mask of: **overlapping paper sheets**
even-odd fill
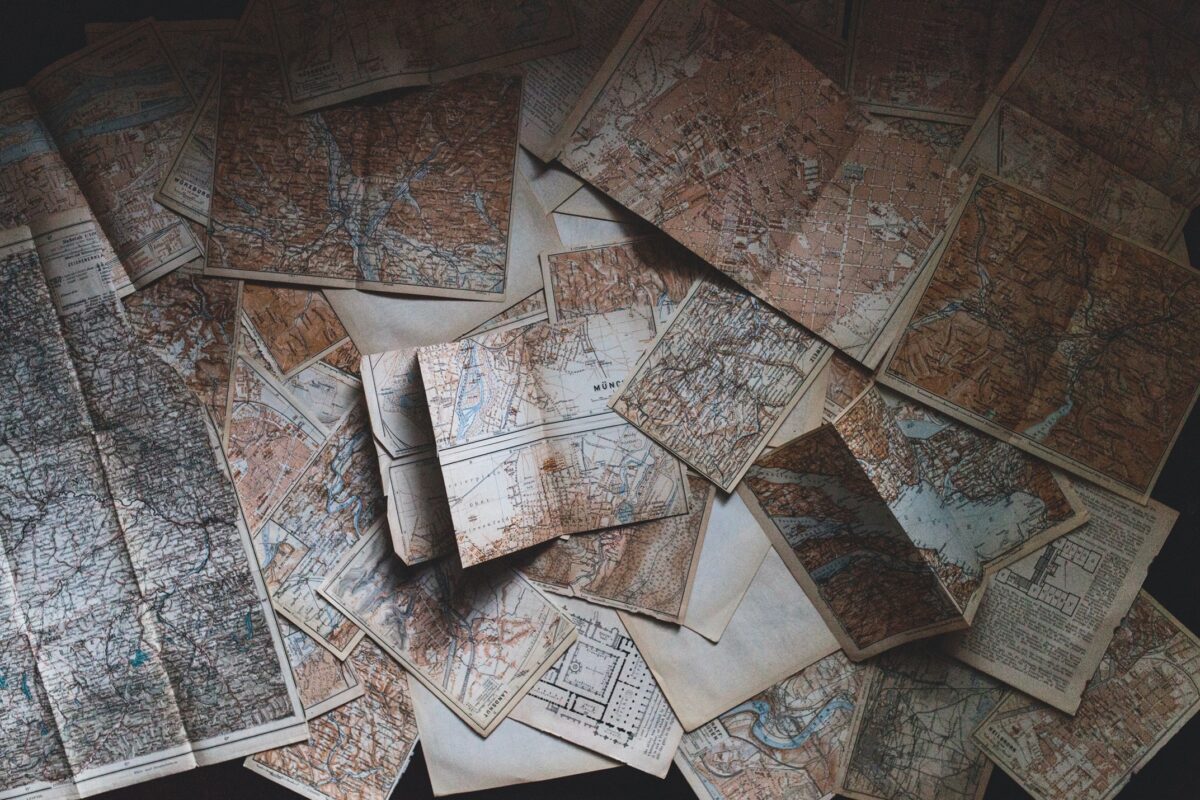
[[[521,86],[519,77],[494,74],[480,75],[371,102],[347,105],[302,116],[289,115],[282,104],[278,64],[272,54],[227,46],[223,53],[206,273],[331,287],[358,288],[439,296],[503,299],[512,185],[517,143]]]
[[[1107,232],[1061,206],[992,177],[979,177],[950,229],[943,253],[879,379],[888,385],[1011,444],[1131,499],[1144,503],[1200,388],[1200,282],[1192,270]]]
[[[1041,463],[1003,443],[984,436],[927,409],[871,387],[833,423],[759,459],[746,476],[746,497],[788,564],[851,657],[863,659],[906,641],[967,626],[976,612],[988,575],[1082,524],[1087,514],[1070,485]]]
[[[79,273],[75,267],[103,256],[104,246],[88,213],[80,211],[74,224],[41,231],[35,239],[26,228],[3,234],[0,266],[4,273],[3,303],[5,399],[0,420],[6,516],[0,586],[6,660],[23,690],[5,694],[11,712],[3,714],[4,791],[89,794],[304,739],[304,716],[217,439],[201,405],[170,368],[136,340],[109,281],[95,271]]]
[[[629,27],[609,65],[576,109],[574,130],[558,156],[566,166],[613,199],[662,230],[772,306],[853,357],[873,365],[886,349],[885,325],[912,285],[925,255],[960,192],[960,180],[925,146],[905,139],[864,115],[831,81],[784,42],[751,27],[718,6],[703,0],[662,0],[644,22]]]

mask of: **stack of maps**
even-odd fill
[[[249,0],[240,19],[89,23],[86,46],[0,98],[0,798],[78,798],[228,759],[309,799],[385,800],[420,746],[437,796],[627,767],[664,779],[674,764],[700,800],[980,800],[996,765],[1038,800],[1109,800],[1200,710],[1200,640],[1141,588],[1178,515],[1150,495],[1200,391],[1200,278],[1190,265],[1182,230],[1200,199],[1200,5],[1169,0],[821,0]]]

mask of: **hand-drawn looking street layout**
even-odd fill
[[[417,743],[418,732],[404,669],[369,641],[364,641],[356,647],[348,662],[360,677],[365,691],[362,696],[309,723],[309,741],[257,754],[243,762],[247,768],[311,800],[387,800],[407,766]]]
[[[1068,797],[1084,800],[1110,800],[1149,759],[1200,710],[1200,641],[1146,593],[1142,591],[1114,636],[1073,718],[1015,691],[1010,693],[978,728],[973,738],[993,761],[1038,800]]]
[[[661,778],[665,777],[684,731],[617,613],[576,599],[559,599],[555,602],[570,615],[579,637],[541,677],[511,713],[511,718]]]
[[[300,473],[289,490],[255,534],[257,551],[274,608],[343,660],[362,636],[362,632],[316,592],[318,588],[349,549],[383,513],[383,495],[366,410],[361,404],[335,428]]]
[[[954,0],[864,0],[853,5],[849,86],[851,95],[872,112],[970,125],[1027,40],[1045,0],[987,0],[965,3]]]
[[[94,229],[83,217],[77,225],[32,236],[26,227],[0,235],[0,337],[8,344],[0,355],[0,372],[9,377],[0,388],[0,480],[7,524],[0,530],[0,635],[8,689],[0,719],[0,792],[16,796],[89,794],[304,739],[304,714],[217,439],[200,404],[170,367],[137,340],[110,285],[93,271],[83,280],[62,280],[104,252]]]
[[[449,557],[414,567],[405,566],[393,552],[382,524],[377,524],[352,548],[321,587],[321,593],[390,655],[483,737],[493,731],[539,678],[577,638],[569,617],[525,579],[501,564],[464,571]]]
[[[279,92],[286,97],[290,113],[296,114],[389,89],[438,83],[572,49],[579,44],[570,10],[565,0],[539,0],[514,4],[474,0],[331,0],[275,0],[270,6],[284,80]]]
[[[656,332],[665,327],[688,293],[693,282],[712,274],[703,263],[685,249],[664,235],[653,235],[618,243],[541,255],[548,312],[551,320],[557,322],[586,315],[630,309],[644,316],[649,330]]]
[[[266,518],[266,514],[277,505],[327,438],[330,432],[317,420],[253,358],[243,353],[237,358],[227,448],[232,475],[250,531],[257,531]]]
[[[214,146],[216,135],[219,98],[218,85],[220,58],[220,41],[212,51],[211,77],[199,91],[192,90],[197,100],[196,107],[181,138],[174,148],[171,164],[160,183],[154,199],[204,228],[208,228],[214,166]],[[268,5],[268,0],[247,0],[237,26],[221,40],[270,47],[273,42]],[[189,70],[183,65],[185,75]]]
[[[885,800],[899,796],[916,800],[981,800],[993,765],[971,738],[971,732],[997,705],[1006,693],[1003,685],[918,643],[886,654],[867,666],[866,685],[860,693],[838,793],[857,800]]]
[[[941,640],[946,653],[1018,690],[1071,715],[1076,712],[1086,685],[1099,665],[1116,628],[1132,606],[1152,560],[1157,555],[1179,514],[1153,500],[1144,506],[1082,481],[1073,485],[1089,512],[1088,523],[997,573],[969,630]]]
[[[837,86],[844,88],[847,69],[848,49],[845,37],[846,10],[844,0],[717,0],[721,6],[757,28],[778,36],[817,67]]]
[[[179,372],[185,384],[204,404],[223,437],[227,436],[238,321],[240,285],[235,281],[202,277],[198,270],[189,265],[172,272],[124,299],[125,308],[134,331],[156,354]]]
[[[582,598],[588,602],[646,615],[678,624],[683,624],[698,565],[715,492],[703,478],[689,475],[689,514],[681,515],[557,539],[529,553],[529,558],[516,560],[513,567],[546,591]]]
[[[921,142],[930,147],[944,163],[952,164],[957,153],[970,129],[968,125],[929,120],[881,115],[875,117],[884,121],[904,137]]]
[[[556,324],[538,323],[510,330],[500,329],[455,343],[419,348],[419,361],[461,561],[464,567],[534,545],[558,536],[687,513],[689,492],[681,463],[607,408],[608,397],[626,376],[649,337],[643,318],[628,310],[579,318]]]
[[[683,736],[675,762],[699,798],[714,800],[778,797],[794,800],[822,800],[835,792],[835,784],[847,746],[856,699],[866,675],[866,667],[853,663],[839,650],[720,715],[717,719]]]
[[[870,388],[834,422],[759,459],[747,474],[746,487],[753,496],[751,505],[786,562],[851,657],[860,659],[910,640],[968,626],[981,600],[985,577],[1084,523],[1087,512],[1071,487],[1042,463],[1013,448],[897,396]]]
[[[269,53],[225,47],[222,54],[222,75],[206,273],[323,286],[440,296],[503,299],[521,87],[519,76],[481,75],[364,104],[349,105],[300,116],[288,115],[281,102],[278,63]]]
[[[1200,389],[1200,281],[1192,270],[1108,233],[1062,207],[994,178],[979,177],[948,236],[944,251],[879,381],[1116,493],[1144,503],[1171,446]]]
[[[124,296],[135,290],[128,276],[63,158],[53,138],[39,115],[27,90],[18,88],[0,94],[0,231],[24,225],[32,228],[55,227],[54,217],[65,212],[83,212],[91,221],[100,242],[100,256],[88,267],[99,271],[101,279],[111,282],[118,296]]]
[[[243,286],[242,310],[249,324],[243,330],[261,351],[267,364],[278,377],[290,377],[306,366],[329,354],[348,340],[348,334],[331,306],[319,290],[248,283]]]
[[[732,285],[703,282],[695,285],[669,325],[645,352],[610,404],[613,410],[725,491],[730,493],[830,357],[830,348],[753,296]]]
[[[858,360],[873,365],[886,350],[885,325],[912,284],[960,189],[960,179],[923,144],[906,140],[862,113],[829,79],[788,45],[705,0],[662,0],[643,27],[629,31],[618,46],[622,53],[596,98],[584,97],[576,111],[581,119],[559,157],[569,169],[673,238],[775,308]]]
[[[195,104],[151,21],[147,20],[59,61],[39,73],[28,85],[29,94],[48,130],[135,287],[141,287],[202,254],[186,222],[151,199]]]
[[[996,97],[990,102],[968,137],[961,158],[964,170],[990,172],[1008,181],[1045,196],[1096,222],[1102,227],[1151,248],[1167,251],[1180,239],[1191,206],[1176,200],[1004,99]]]
[[[186,87],[193,97],[200,97],[219,66],[220,43],[233,35],[239,22],[232,19],[200,19],[196,20],[155,20],[155,27],[178,69]],[[92,44],[134,24],[126,22],[90,22],[84,24],[84,36],[88,44]]]
[[[310,721],[364,694],[364,686],[355,673],[349,661],[342,662],[333,654],[284,618],[278,619],[289,661],[306,717]]]

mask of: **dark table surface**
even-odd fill
[[[139,0],[126,2],[98,0],[3,0],[0,4],[0,91],[19,86],[48,64],[84,46],[83,24],[95,21],[130,21],[152,16],[161,19],[238,18],[243,0]],[[1200,407],[1188,419],[1153,493],[1153,498],[1179,511],[1177,525],[1150,569],[1145,588],[1191,630],[1200,632],[1200,427]],[[507,798],[624,798],[647,797],[692,799],[695,795],[675,767],[663,781],[625,767],[600,773],[462,796],[481,800]],[[114,800],[174,798],[222,800],[296,798],[294,794],[246,770],[237,762],[228,762],[103,795]],[[1121,800],[1188,800],[1200,796],[1200,720],[1194,718],[1132,781],[1120,795]],[[433,797],[419,748],[392,797],[407,800]],[[1000,770],[994,770],[984,800],[1004,800],[1029,796]],[[1193,265],[1200,263],[1200,214],[1194,212],[1186,232]]]

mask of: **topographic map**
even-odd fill
[[[29,93],[40,115],[135,286],[139,288],[165,273],[202,255],[187,223],[152,199],[195,104],[151,21],[147,19],[47,67],[28,84]]]
[[[529,0],[517,4],[492,0],[443,0],[439,2],[379,0],[276,0],[270,4],[286,92],[291,113],[307,111],[389,89],[428,84],[498,68],[573,48],[578,44],[571,12],[565,0]]]
[[[250,530],[257,531],[269,511],[276,506],[329,435],[328,430],[299,403],[253,358],[243,354],[237,358],[234,376],[234,388],[226,449],[235,486]]]
[[[197,20],[156,20],[155,27],[176,66],[185,85],[193,97],[199,97],[219,67],[220,43],[234,34],[239,22],[232,19],[201,19]],[[84,36],[89,45],[132,25],[126,22],[90,22],[84,24]]]
[[[646,315],[649,329],[657,331],[666,325],[686,296],[693,282],[705,276],[706,268],[696,257],[667,237],[656,235],[614,244],[543,255],[542,259],[548,311],[552,320],[559,321],[626,308]]]
[[[324,286],[444,296],[500,299],[504,291],[512,185],[521,90],[519,77],[480,75],[370,103],[349,105],[300,116],[289,115],[281,102],[278,63],[272,54],[226,48],[224,52],[206,273]]]
[[[559,599],[557,604],[569,614],[579,638],[541,677],[511,713],[511,718],[661,778],[665,777],[684,731],[615,610],[598,608],[580,600]]]
[[[1087,515],[1074,490],[1043,464],[1014,448],[892,394],[871,388],[833,423],[758,460],[747,475],[747,485],[770,523],[768,531],[802,584],[819,595],[818,607],[832,612],[831,626],[853,657],[878,652],[900,642],[968,624],[978,604],[984,577],[1083,524]],[[885,579],[895,582],[884,598]]]
[[[1026,41],[1045,0],[987,0],[965,3],[954,0],[866,0],[855,4],[851,38],[850,93],[872,111],[901,116],[912,116],[970,125]]]
[[[87,794],[304,739],[304,716],[216,437],[200,405],[172,369],[136,340],[111,286],[90,272],[91,283],[61,280],[104,251],[93,226],[82,224],[31,238],[26,228],[0,236],[0,336],[8,343],[0,355],[4,399],[0,404],[0,498],[7,520],[0,532],[0,642],[4,642],[0,726],[1,793]]]
[[[1200,708],[1200,641],[1146,593],[1142,591],[1114,636],[1073,718],[1017,692],[1011,692],[979,727],[974,738],[992,760],[1038,800],[1068,797],[1084,800],[1110,800],[1130,779]]]
[[[382,524],[378,524],[349,551],[321,587],[321,593],[393,657],[483,737],[493,731],[542,674],[578,637],[569,617],[525,579],[501,564],[464,571],[449,557],[415,567],[405,566],[392,550]]]
[[[880,379],[895,389],[1133,500],[1144,501],[1200,388],[1200,281],[1192,270],[1105,232],[1061,207],[994,178],[980,177],[948,237],[945,250]]]
[[[364,694],[364,686],[355,673],[349,661],[344,662],[284,618],[278,619],[289,661],[306,717],[312,720]]]
[[[316,591],[345,553],[384,512],[383,493],[365,407],[360,404],[335,428],[300,473],[288,491],[255,534],[256,547],[274,607],[343,660],[363,634]]]
[[[355,648],[348,661],[360,678],[365,691],[361,696],[310,722],[309,741],[259,753],[244,761],[247,768],[303,796],[316,800],[387,800],[408,764],[417,742],[418,732],[404,669],[369,641],[364,641]]]
[[[75,209],[84,210],[99,230],[99,226],[85,198],[33,104],[26,89],[18,88],[0,94],[0,231],[23,225],[35,226],[52,216]],[[102,278],[111,282],[119,297],[134,291],[129,278],[107,238],[100,234],[104,255],[93,264],[101,273]]]
[[[321,359],[302,368],[284,380],[283,384],[299,404],[307,408],[318,421],[327,426],[333,425],[352,410],[362,397],[362,381],[356,376],[358,363],[361,357],[352,341],[346,339],[336,349],[325,354]],[[340,368],[338,364],[353,365],[353,372]]]
[[[682,464],[607,408],[608,397],[628,373],[650,334],[643,319],[630,310],[583,317],[557,324],[537,323],[509,330],[497,329],[460,342],[419,348],[420,365],[461,560],[465,567],[566,534],[687,513],[687,490]]]
[[[306,289],[246,283],[243,290],[242,309],[249,324],[246,332],[263,351],[272,370],[280,376],[289,376],[329,353],[347,339],[348,335],[333,309],[320,291]]]
[[[828,359],[831,351],[826,345],[754,297],[729,284],[698,283],[670,323],[643,355],[610,404],[614,411],[728,493],[733,489]]]
[[[515,562],[514,566],[525,576],[547,591],[579,597],[593,603],[651,616],[678,624],[683,622],[696,572],[714,495],[712,487],[700,477],[688,476],[690,513],[558,539],[533,552],[528,559]]]
[[[865,668],[852,662],[839,650],[725,712],[715,720],[683,736],[675,762],[699,797],[720,800],[778,797],[793,800],[820,800],[832,795],[848,742],[856,699],[865,677]]]
[[[926,146],[903,138],[861,113],[833,82],[783,41],[763,33],[705,0],[662,0],[635,40],[614,63],[598,96],[590,103],[559,157],[569,169],[673,238],[775,308],[855,358],[873,364],[885,351],[883,328],[906,293],[959,192],[960,181]]]
[[[1196,62],[1197,30],[1177,27],[1142,9],[1133,0],[1049,0],[1034,36],[1000,89],[1005,99],[1104,159],[1186,206],[1194,206],[1200,197],[1200,122],[1192,112],[1200,103],[1200,66]]]
[[[837,793],[856,800],[886,800],[901,797],[913,800],[980,800],[984,792],[993,765],[970,737],[973,730],[997,705],[1006,693],[1003,685],[921,644],[887,653],[867,666],[866,683],[859,698]]]
[[[179,372],[187,386],[201,399],[218,428],[225,435],[230,407],[231,380],[234,367],[240,287],[237,281],[207,278],[189,266],[176,270],[124,299],[124,305],[135,333],[160,357]]]

